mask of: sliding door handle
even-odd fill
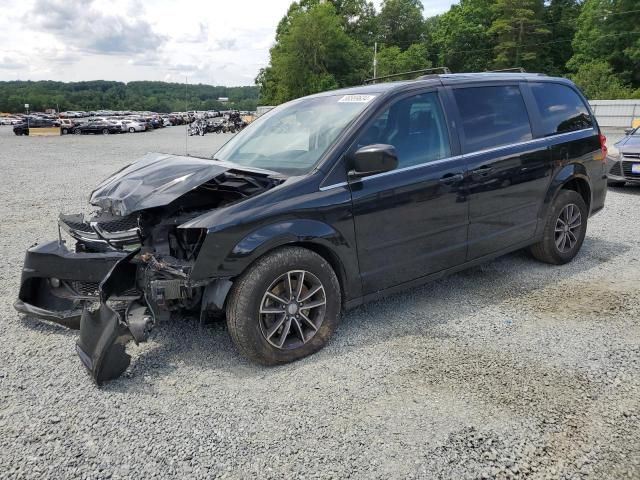
[[[442,184],[449,185],[451,185],[461,181],[465,179],[463,173],[449,173],[445,175],[438,181]]]
[[[494,169],[494,167],[489,165],[484,165],[476,169],[471,172],[473,175],[485,176],[492,172]]]

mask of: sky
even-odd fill
[[[75,81],[103,79],[121,81],[152,80],[176,82],[202,83],[227,86],[252,85],[259,69],[267,65],[278,22],[285,14],[292,0],[152,0],[2,0],[0,19],[0,80],[42,80]],[[445,12],[457,0],[423,0],[425,17]],[[375,2],[379,9],[381,0]]]

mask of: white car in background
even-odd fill
[[[61,129],[62,134],[65,134],[72,133],[77,124],[77,123],[70,119],[61,118],[57,121],[59,121]]]
[[[125,125],[123,120],[108,118],[105,121],[118,127],[119,127],[121,132],[127,132],[128,130],[127,126]]]
[[[146,126],[135,121],[129,120],[124,120],[121,122],[124,128],[123,127],[123,132],[128,132],[132,133],[137,132],[142,132],[146,130]]]
[[[1,117],[0,120],[0,125],[16,125],[20,123],[22,121],[18,118],[14,117]]]

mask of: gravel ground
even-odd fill
[[[581,254],[570,265],[554,267],[537,263],[524,253],[515,253],[483,266],[347,312],[334,339],[327,348],[312,357],[287,366],[263,369],[247,362],[234,350],[223,322],[201,330],[194,318],[184,318],[154,332],[150,343],[129,348],[135,358],[125,376],[99,389],[91,383],[74,352],[75,333],[16,314],[11,305],[16,295],[24,249],[36,240],[55,238],[57,212],[85,210],[88,193],[99,180],[148,150],[184,153],[184,129],[177,127],[143,134],[114,136],[43,138],[14,137],[9,128],[0,128],[0,162],[3,167],[0,213],[2,260],[0,283],[0,478],[309,478],[499,478],[576,479],[640,478],[640,302],[638,285],[640,280],[640,188],[611,189],[604,212],[592,218]],[[189,138],[192,154],[210,155],[225,138],[221,135]]]

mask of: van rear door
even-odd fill
[[[551,171],[550,153],[543,141],[534,141],[528,111],[518,82],[454,87],[450,87],[458,111],[461,141],[468,168],[469,234],[467,261],[506,249],[533,239],[536,231],[538,213],[549,183]]]

